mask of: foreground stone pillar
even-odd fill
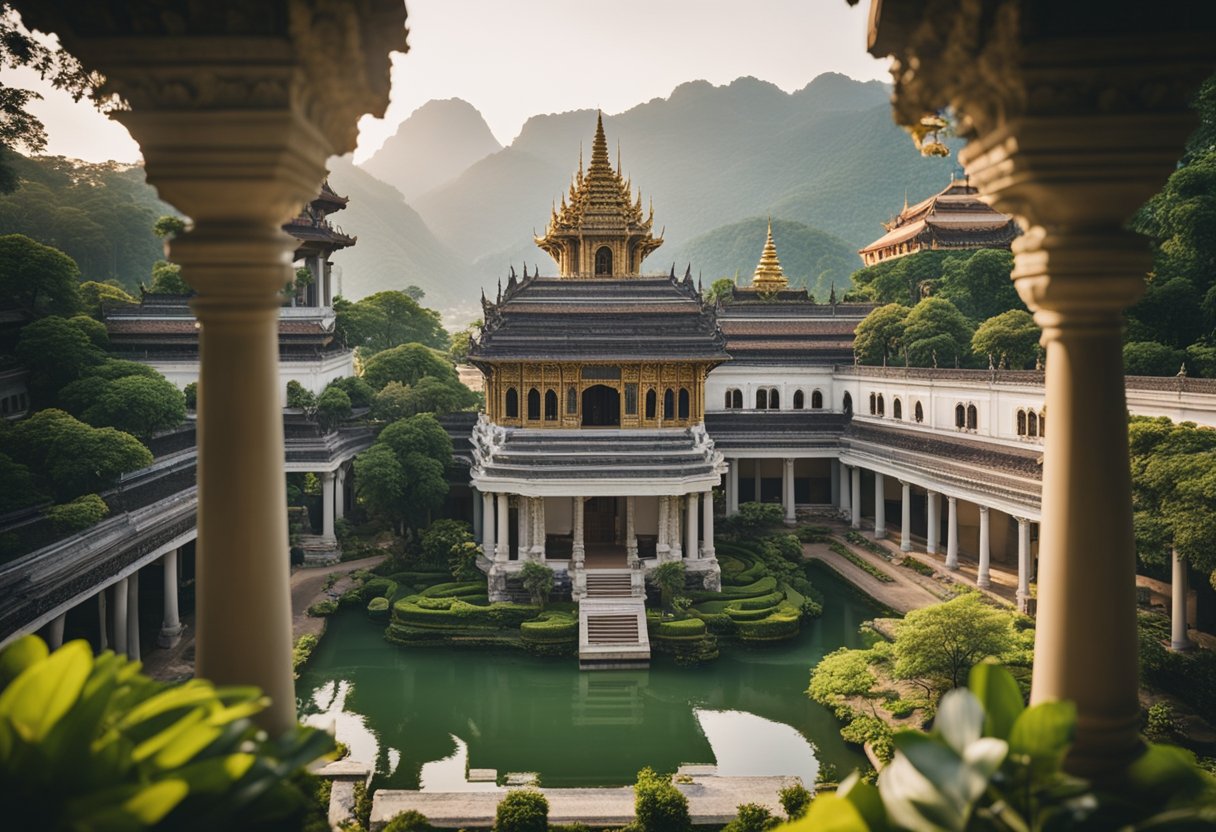
[[[112,615],[113,648],[115,653],[123,655],[128,655],[128,628],[127,623],[128,609],[128,578],[123,578],[112,585],[113,606]]]
[[[699,558],[698,539],[699,530],[698,511],[698,500],[695,494],[690,493],[686,499],[686,530],[685,551],[687,559],[693,560]]]
[[[127,653],[130,658],[137,661],[141,659],[141,652],[139,622],[139,571],[135,570],[127,580],[127,619],[126,623],[127,631]]]
[[[783,499],[785,515],[784,519],[785,525],[795,525],[796,519],[794,492],[794,460],[786,457],[783,461]]]
[[[854,465],[851,470],[851,513],[850,524],[852,529],[861,529],[861,469]]]
[[[945,565],[947,569],[954,570],[959,569],[958,535],[957,498],[953,496],[948,496],[947,537],[947,551]]]
[[[1171,624],[1171,649],[1178,651],[1187,650],[1195,646],[1189,637],[1187,617],[1188,569],[1186,560],[1175,551],[1172,555],[1172,595]]]
[[[627,562],[632,563],[638,560],[638,551],[636,531],[636,498],[633,496],[626,496],[626,546]]]
[[[885,503],[885,479],[883,473],[875,472],[875,523],[874,534],[876,539],[883,539],[887,536],[886,526]]]
[[[335,474],[331,470],[320,474],[322,489],[322,505],[323,509],[322,536],[328,540],[335,540],[334,522]]]
[[[182,627],[179,615],[178,559],[180,550],[176,548],[162,556],[163,576],[163,590],[164,600],[162,625],[158,638],[158,645],[165,648],[174,647],[181,639]]]
[[[980,519],[979,538],[979,563],[977,577],[977,585],[982,588],[986,588],[991,585],[990,574],[990,525],[989,508],[985,506],[979,506]]]
[[[911,483],[901,480],[902,493],[901,498],[901,540],[900,547],[902,552],[910,552],[912,548],[911,527]]]
[[[494,559],[501,563],[509,561],[510,556],[509,545],[509,496],[505,493],[497,493],[497,517],[494,530],[498,540],[494,541]]]
[[[716,559],[716,551],[714,541],[714,516],[713,495],[712,491],[705,491],[702,500],[703,522],[704,526],[703,535],[703,541],[701,547],[701,557],[707,559]]]
[[[572,505],[573,521],[572,546],[572,560],[581,564],[585,558],[585,502],[582,496],[574,496]]]
[[[926,550],[927,554],[936,554],[939,548],[940,528],[940,494],[932,491],[927,491],[927,516]]]
[[[1016,518],[1018,526],[1017,534],[1018,546],[1018,580],[1016,594],[1017,607],[1020,612],[1027,613],[1030,594],[1030,545],[1029,522],[1026,518]]]

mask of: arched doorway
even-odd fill
[[[582,426],[587,427],[620,427],[620,395],[618,391],[604,385],[593,385],[582,392]]]
[[[607,276],[613,274],[613,268],[612,264],[613,258],[611,248],[607,246],[602,246],[596,251],[595,258],[595,275],[600,276]]]

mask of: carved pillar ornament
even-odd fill
[[[1072,772],[1110,782],[1140,752],[1133,547],[1121,341],[1121,312],[1140,295],[1150,263],[1147,242],[1123,228],[1131,215],[1164,184],[1197,120],[1187,105],[1196,87],[1216,67],[1216,5],[1172,0],[1143,4],[1042,0],[885,0],[872,6],[870,53],[893,58],[895,119],[908,126],[950,107],[968,144],[959,156],[973,182],[993,207],[1016,216],[1025,233],[1013,242],[1015,284],[1042,329],[1046,357],[1046,403],[1053,415],[1053,431],[1044,444],[1039,584],[1032,701],[1071,700],[1078,706],[1077,732],[1067,765]],[[1019,533],[1020,550],[1028,547],[1024,524]]]
[[[327,157],[353,150],[361,114],[381,115],[388,103],[390,51],[406,49],[405,10],[400,0],[284,0],[254,4],[239,2],[126,4],[80,0],[31,0],[15,4],[30,26],[58,34],[66,49],[105,78],[100,93],[122,100],[114,114],[140,145],[149,181],[164,199],[193,220],[193,229],[172,242],[171,256],[197,294],[191,303],[200,324],[197,673],[219,684],[255,684],[273,700],[258,718],[267,730],[278,734],[295,723],[282,427],[279,394],[277,319],[281,289],[290,278],[294,240],[279,228],[318,190]]]

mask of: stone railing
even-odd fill
[[[1042,386],[1046,375],[1041,370],[975,369],[899,367],[885,367],[847,364],[834,366],[835,375],[894,380],[910,379],[931,381]],[[1216,395],[1216,379],[1179,376],[1125,376],[1126,388],[1132,390],[1158,391],[1197,394]]]

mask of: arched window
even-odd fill
[[[960,403],[956,405],[955,412],[955,418],[956,428],[963,429],[966,425],[966,407]]]
[[[733,391],[733,396],[732,400],[734,409],[743,409],[743,395],[741,390],[737,389]]]
[[[517,391],[513,386],[506,391],[505,404],[507,418],[518,418],[519,414],[519,397]]]
[[[675,418],[675,395],[673,389],[669,388],[664,392],[663,419],[671,419]]]
[[[853,406],[851,394],[845,391],[842,401],[842,412],[846,418],[851,418],[853,411]]]
[[[780,398],[778,390],[772,387],[769,391],[769,409],[773,409],[775,410],[780,408]]]
[[[756,409],[760,410],[764,410],[768,408],[768,393],[767,389],[761,388],[756,391]]]
[[[900,398],[895,398],[893,401],[893,418],[897,420],[902,420],[902,404]]]
[[[725,393],[725,409],[732,409],[733,405],[732,403],[733,401],[732,390],[726,390]]]
[[[917,401],[914,407],[914,419],[916,423],[923,423],[924,417],[923,408],[921,403]]]
[[[820,390],[816,390],[812,392],[811,401],[811,408],[815,410],[823,409],[823,396]]]
[[[967,408],[966,418],[967,422],[967,429],[972,430],[977,430],[978,426],[978,411],[976,405],[970,404]]]
[[[558,417],[558,398],[556,392],[550,389],[546,391],[544,399],[544,415],[546,421],[556,421]]]
[[[681,388],[678,397],[678,418],[683,419],[688,419],[690,412],[690,400],[689,391],[685,388]]]
[[[869,399],[869,411],[871,415],[877,415],[877,397],[875,393],[871,393]]]
[[[804,394],[802,390],[798,390],[794,392],[793,401],[793,409],[798,410],[804,409],[805,403]]]
[[[1033,411],[1029,411],[1027,415],[1027,435],[1031,437],[1037,437],[1039,432],[1038,427],[1038,419],[1037,414]]]
[[[527,418],[530,420],[540,420],[540,393],[535,387],[529,390],[527,397]]]
[[[1017,410],[1017,436],[1027,436],[1027,418],[1025,410]]]
[[[645,405],[645,419],[656,419],[657,399],[656,392],[653,388],[649,388],[646,394]]]
[[[1039,438],[1045,437],[1045,411],[1041,411],[1039,414]]]
[[[612,262],[613,256],[610,247],[606,246],[602,246],[596,251],[595,258],[595,273],[597,276],[613,274],[613,267]]]
[[[566,412],[570,415],[575,415],[578,411],[578,394],[577,389],[573,386],[569,386],[567,391]]]
[[[882,394],[879,394],[877,398],[877,415],[880,417],[885,416],[885,411],[884,398]]]

